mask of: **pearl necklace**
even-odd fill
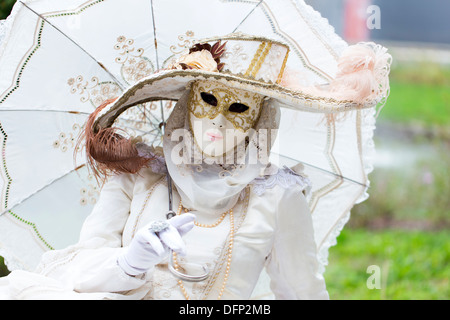
[[[233,247],[235,230],[234,225],[234,218],[233,209],[230,210],[222,214],[218,221],[213,224],[208,225],[206,224],[195,223],[196,226],[206,228],[212,228],[217,226],[224,220],[225,216],[229,213],[230,219],[230,223],[229,244],[227,252],[227,263],[224,278],[224,280],[217,299],[220,300],[222,297],[228,280],[230,269],[231,264]],[[186,300],[190,300],[189,294],[187,292],[186,288],[185,288],[182,280],[178,280],[178,284]],[[175,252],[173,252],[174,269],[178,271],[180,267],[177,260],[177,256]],[[180,201],[177,215],[180,215],[182,210],[182,205]],[[184,212],[189,212],[186,208]]]
[[[194,221],[195,226],[196,226],[204,228],[212,228],[217,227],[232,210],[233,209],[230,209],[222,214],[216,222],[212,224],[204,224],[197,222],[199,221]],[[180,204],[178,208],[178,215],[181,214],[182,209],[183,207],[181,201]],[[184,211],[184,212],[188,214],[189,210],[185,208]]]

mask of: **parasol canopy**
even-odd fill
[[[300,0],[73,0],[23,0],[16,3],[9,18],[0,24],[0,144],[1,151],[0,182],[0,255],[4,256],[10,270],[20,269],[33,270],[44,251],[63,248],[77,242],[82,223],[92,209],[100,190],[81,153],[76,153],[76,141],[89,115],[106,100],[118,97],[133,84],[165,68],[199,40],[238,32],[271,38],[289,45],[290,53],[286,69],[295,70],[296,80],[300,86],[326,85],[334,79],[338,70],[338,59],[348,46],[320,14]],[[308,198],[315,230],[315,237],[323,273],[327,260],[328,250],[349,218],[351,207],[367,198],[368,175],[372,169],[371,159],[374,149],[372,137],[375,126],[375,108],[345,112],[336,122],[324,114],[282,108],[280,129],[271,156],[275,165],[292,167],[301,164],[312,185]],[[142,104],[125,111],[115,123],[134,137],[138,136],[146,143],[158,146],[162,144],[161,122],[168,117],[175,103],[170,100]],[[245,52],[237,46],[227,49],[228,59],[245,59]]]

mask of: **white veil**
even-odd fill
[[[266,100],[255,128],[255,133],[263,132],[268,135],[254,134],[250,140],[244,141],[245,146],[238,146],[234,149],[233,160],[231,164],[225,160],[222,164],[215,159],[209,158],[202,154],[196,144],[192,142],[192,133],[189,127],[187,103],[188,104],[189,89],[179,100],[167,122],[164,138],[163,149],[168,171],[182,199],[183,206],[190,209],[212,214],[222,213],[232,208],[236,203],[243,189],[252,181],[260,175],[267,165],[266,161],[260,161],[260,157],[256,157],[258,150],[264,149],[260,144],[265,144],[269,152],[276,135],[280,119],[280,111],[278,106],[274,104],[272,100]],[[245,150],[240,160],[236,157],[237,150]]]

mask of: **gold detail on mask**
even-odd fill
[[[231,122],[236,129],[246,132],[254,126],[260,115],[264,97],[258,94],[243,90],[231,88],[224,85],[219,82],[209,81],[197,81],[192,84],[188,105],[189,110],[196,118],[207,118],[214,119],[221,113],[227,120]],[[209,97],[212,100],[205,99]]]

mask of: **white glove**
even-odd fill
[[[194,225],[195,215],[188,213],[173,217],[169,220],[165,221],[152,222],[140,229],[132,240],[130,244],[117,259],[119,265],[128,275],[135,276],[147,272],[150,268],[159,263],[165,258],[168,253],[169,249],[181,255],[185,255],[185,244],[181,237],[192,229]],[[164,230],[158,232],[158,226],[162,226]]]

